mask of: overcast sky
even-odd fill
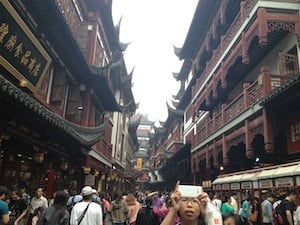
[[[172,72],[179,72],[182,62],[174,54],[173,46],[182,47],[184,41],[187,33],[197,4],[197,0],[113,0],[113,12],[114,22],[116,25],[122,16],[120,39],[123,43],[131,42],[124,55],[128,73],[135,67],[133,75],[133,92],[136,103],[140,102],[137,113],[148,114],[150,120],[159,120],[164,121],[167,117],[167,112],[166,101],[170,101],[171,97],[177,93],[179,89],[179,83],[173,77]]]

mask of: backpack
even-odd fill
[[[273,208],[273,215],[274,221],[276,225],[284,225],[284,220],[282,214],[282,200],[275,208],[274,210]]]

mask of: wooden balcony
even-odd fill
[[[171,136],[171,137],[167,139],[166,144],[166,150],[169,152],[177,152],[183,145],[183,135],[181,133],[180,126],[177,127],[177,128]]]
[[[227,104],[223,104],[220,111],[216,113],[214,113],[212,119],[208,115],[199,122],[197,126],[197,134],[193,136],[192,141],[192,147],[196,146],[229,122],[236,118],[248,109],[252,107],[256,104],[263,98],[280,87],[288,81],[292,76],[285,75],[269,74],[268,67],[261,67],[261,73],[256,80],[251,83],[245,83],[243,87],[243,92],[234,99]]]
[[[256,4],[258,0],[247,0],[241,4],[241,9],[239,13],[234,20],[225,35],[221,36],[221,41],[218,47],[213,51],[213,55],[210,60],[206,63],[206,66],[200,77],[196,80],[196,84],[193,86],[192,91],[192,98],[194,98],[198,93],[205,81],[209,76],[212,71],[222,56],[222,55],[226,49],[227,49],[231,42],[233,38],[241,27],[243,23],[247,20],[250,13],[253,8]]]

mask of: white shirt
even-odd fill
[[[214,199],[213,201],[212,199],[212,204],[220,211],[221,211],[222,201],[219,199]]]
[[[30,205],[30,212],[33,213],[34,213],[34,210],[40,207],[45,208],[49,207],[48,206],[48,202],[46,198],[42,196],[40,198],[34,197],[32,199]]]
[[[102,210],[100,205],[96,203],[92,202],[91,202],[86,212],[85,216],[84,216],[80,225],[102,225],[102,218],[103,220],[102,214]],[[86,208],[89,203],[89,202],[84,201],[76,204],[75,205],[72,210],[71,212],[70,225],[77,225],[79,221],[78,221],[80,217]]]

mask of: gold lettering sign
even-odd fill
[[[0,0],[0,64],[15,77],[21,82],[25,82],[27,86],[31,91],[35,91],[39,86],[52,60],[45,50],[15,10],[8,0]]]

